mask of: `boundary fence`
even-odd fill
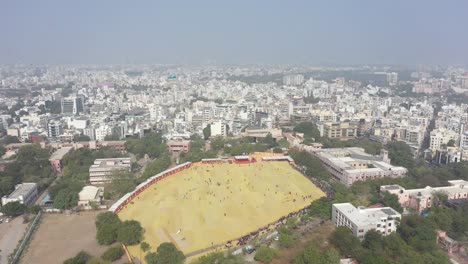
[[[13,258],[11,259],[9,263],[13,264],[17,264],[18,263],[23,252],[29,242],[34,231],[38,225],[39,222],[42,215],[42,211],[39,211],[39,212],[34,219],[31,225],[27,231],[20,244],[18,248],[15,250]]]

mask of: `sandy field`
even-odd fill
[[[83,213],[69,215],[61,214],[44,214],[39,227],[35,232],[29,245],[19,263],[30,264],[28,263],[43,264],[61,263],[65,260],[76,255],[79,251],[83,250],[94,256],[99,256],[109,247],[99,245],[95,238],[96,231],[95,224],[96,215],[100,212],[81,212]]]
[[[326,195],[304,176],[293,168],[285,161],[276,161],[272,162],[260,162],[248,164],[195,164],[191,168],[175,174],[155,184],[142,193],[118,214],[122,220],[134,219],[139,221],[145,230],[144,240],[151,245],[151,250],[155,250],[161,242],[172,242],[186,254],[237,238],[245,235],[279,219],[283,216],[308,206],[312,201]],[[133,256],[140,256],[139,245],[128,248]]]

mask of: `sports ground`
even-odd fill
[[[186,254],[238,238],[278,220],[280,218],[308,206],[312,201],[324,196],[323,192],[304,176],[293,168],[287,161],[276,161],[264,162],[260,161],[255,163],[245,164],[204,164],[198,163],[187,169],[170,176],[156,183],[144,191],[118,214],[122,220],[134,219],[139,221],[145,230],[144,240],[150,244],[153,252],[162,242],[172,242]],[[130,253],[135,256],[142,255],[138,246],[129,247]]]

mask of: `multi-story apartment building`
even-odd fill
[[[323,136],[334,139],[346,140],[356,138],[358,133],[358,126],[356,123],[350,122],[325,122],[323,123],[318,123],[317,126],[320,132],[320,135]]]
[[[383,235],[388,235],[396,231],[398,225],[402,215],[390,207],[376,208],[355,207],[350,203],[332,204],[332,222],[336,227],[344,226],[350,229],[354,235],[360,239],[363,239],[366,233],[371,230],[379,232]]]
[[[53,120],[48,123],[48,134],[47,132],[48,138],[53,138],[55,139],[61,137],[59,136],[63,134],[63,127],[61,122],[56,120]]]
[[[407,190],[399,185],[385,185],[380,187],[380,190],[394,194],[398,196],[399,202],[402,206],[402,207],[416,209],[414,210],[422,211],[432,206],[435,194],[439,193],[447,195],[448,200],[464,199],[468,199],[468,181],[460,180],[454,180],[448,181],[451,186],[439,187],[430,187],[428,186],[424,188]]]
[[[433,151],[437,151],[435,150],[441,149],[442,145],[447,145],[447,143],[451,140],[453,140],[454,145],[458,139],[458,133],[456,132],[441,128],[431,131],[430,136],[430,149]]]

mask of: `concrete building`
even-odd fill
[[[117,171],[121,170],[131,172],[131,158],[109,158],[107,159],[96,159],[93,165],[90,166],[89,170],[90,178],[89,180],[91,184],[100,184],[112,181],[112,179],[108,176],[110,176]]]
[[[454,145],[458,139],[458,133],[454,131],[443,129],[436,129],[430,132],[430,150],[435,151],[442,148],[442,145],[447,145],[447,144],[450,140],[454,140]]]
[[[169,140],[167,143],[168,149],[170,153],[188,152],[190,149],[191,145],[191,141],[189,140]]]
[[[33,203],[38,195],[38,188],[36,183],[21,183],[23,184],[18,184],[15,186],[15,190],[13,192],[6,196],[2,197],[1,202],[2,200],[2,206],[6,205],[8,203],[17,201],[25,205],[29,205]]]
[[[256,128],[246,128],[245,130],[241,135],[245,137],[265,138],[268,134],[271,134],[274,139],[278,140],[282,138],[283,138],[282,131],[281,129],[274,129]]]
[[[89,186],[85,186],[79,193],[79,197],[78,206],[83,206],[81,207],[87,208],[91,207],[91,203],[95,203],[99,206],[100,205],[103,198],[104,188],[104,187]]]
[[[51,166],[54,172],[59,173],[61,173],[62,169],[62,160],[65,155],[73,149],[73,147],[62,147],[53,152],[49,160],[51,164]]]
[[[299,74],[297,75],[289,75],[283,76],[283,84],[287,86],[294,86],[301,85],[304,81],[304,76]]]
[[[313,150],[311,153],[320,159],[327,170],[342,183],[347,185],[351,185],[355,182],[370,179],[376,179],[386,177],[398,178],[406,176],[407,169],[402,167],[397,167],[390,164],[390,160],[388,157],[388,153],[386,150],[382,150],[381,154],[376,156],[365,153],[363,148],[350,147],[352,148],[334,148]]]
[[[398,185],[385,185],[380,187],[380,191],[385,191],[398,196],[399,202],[403,208],[407,208],[416,209],[414,210],[422,211],[432,206],[434,198],[434,194],[438,193],[442,193],[447,195],[448,200],[467,199],[468,197],[468,181],[460,180],[448,181],[451,186],[439,187],[427,187],[419,189],[412,189],[408,190]]]
[[[222,121],[218,121],[213,123],[212,122],[210,129],[211,127],[211,135],[212,137],[219,136],[226,137],[227,135],[227,125]]]
[[[366,233],[371,230],[375,230],[385,236],[396,231],[399,222],[401,218],[401,214],[389,207],[375,208],[356,207],[349,203],[341,203],[332,205],[332,222],[336,227],[344,226],[350,229],[354,235],[360,239],[363,239]]]
[[[62,114],[67,115],[76,115],[80,113],[84,112],[84,100],[82,97],[78,96],[70,96],[72,97],[63,98],[61,102]]]
[[[60,121],[53,120],[48,123],[48,138],[55,139],[59,138],[63,133],[63,127]]]
[[[358,133],[358,126],[356,123],[348,122],[325,122],[323,123],[319,123],[318,122],[317,127],[320,132],[320,134],[323,138],[323,136],[334,139],[346,140],[356,138]]]

